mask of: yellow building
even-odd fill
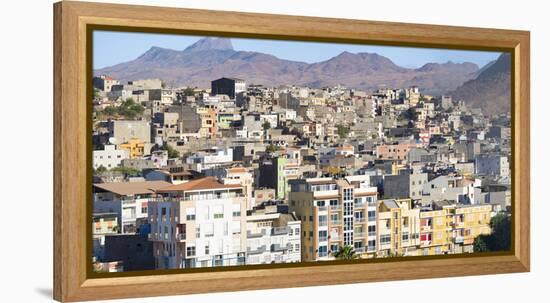
[[[419,234],[420,230],[419,219],[419,208],[413,208],[412,199],[402,199],[398,200],[391,199],[378,201],[378,246],[377,255],[382,257],[389,256],[412,256],[417,255],[417,249],[419,242]]]
[[[131,138],[128,142],[120,144],[119,148],[122,150],[127,150],[129,155],[129,158],[132,159],[140,158],[144,156],[145,147],[145,143],[141,140],[136,138]]]
[[[453,253],[473,252],[473,244],[476,237],[483,234],[491,234],[490,222],[492,209],[492,205],[457,205],[445,201],[435,202],[434,211],[420,211],[420,246],[423,255],[427,255]]]
[[[454,244],[457,246],[454,253],[465,252],[473,252],[473,244],[476,237],[480,235],[486,235],[491,233],[490,223],[492,207],[491,205],[471,205],[457,208],[452,222],[453,228],[453,232],[452,236]],[[463,251],[458,249],[462,247]]]
[[[302,223],[301,251],[302,255],[302,261],[311,261],[334,260],[334,255],[341,247],[351,246],[359,257],[366,258],[375,253],[376,249],[376,222],[377,194],[376,187],[370,187],[368,181],[369,176],[348,176],[344,178],[315,178],[290,180],[289,184],[291,189],[289,193],[289,210],[296,213],[298,218]]]

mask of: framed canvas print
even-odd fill
[[[62,1],[54,5],[54,198],[54,299],[70,301],[151,296],[517,272],[529,271],[529,32],[520,31],[167,8]]]

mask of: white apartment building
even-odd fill
[[[246,264],[292,263],[301,261],[301,245],[300,241],[301,227],[301,223],[294,214],[277,212],[276,205],[272,205],[276,209],[270,210],[270,206],[260,210],[253,210],[247,217],[247,245]]]
[[[118,150],[115,145],[105,145],[103,150],[93,150],[93,168],[97,169],[102,166],[105,168],[110,169],[120,166],[122,160],[130,158],[127,150]]]
[[[170,186],[158,191],[156,191],[163,196],[149,202],[149,220],[151,224],[150,240],[154,242],[153,250],[157,269],[205,267],[220,266],[244,265],[246,256],[246,211],[247,199],[244,195],[244,187],[238,184],[223,184],[214,177],[207,177],[185,183]]]
[[[95,213],[117,213],[120,229],[119,233],[127,234],[136,233],[138,228],[143,224],[147,223],[148,211],[148,204],[151,197],[155,194],[155,190],[172,185],[164,181],[147,181],[143,182],[118,182],[93,184],[93,208]]]
[[[233,148],[226,148],[228,149],[218,150],[216,149],[208,151],[193,154],[187,158],[186,163],[189,164],[195,165],[198,172],[200,172],[204,169],[208,169],[223,165],[232,163],[233,159]]]

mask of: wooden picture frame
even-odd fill
[[[353,20],[154,7],[64,1],[54,4],[54,292],[54,298],[62,302],[85,300],[123,298],[322,285],[504,273],[525,272],[530,270],[530,190],[529,95],[530,33],[523,31]],[[183,33],[190,32],[224,36],[254,37],[316,41],[362,43],[456,49],[501,50],[512,52],[512,173],[513,242],[511,251],[496,254],[434,258],[415,257],[390,261],[386,260],[359,263],[337,262],[321,265],[308,263],[300,266],[239,268],[235,270],[203,271],[132,276],[125,275],[106,278],[90,276],[88,271],[87,234],[90,228],[86,199],[91,195],[89,137],[88,121],[90,88],[89,73],[89,40],[91,27],[119,27],[131,31]]]

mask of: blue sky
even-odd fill
[[[496,52],[449,50],[422,48],[399,47],[329,43],[251,39],[231,38],[233,46],[236,50],[261,52],[271,54],[282,59],[306,62],[311,63],[326,60],[339,54],[344,51],[355,53],[362,52],[377,53],[389,58],[398,65],[411,68],[417,68],[428,62],[443,63],[449,61],[458,62],[471,62],[476,64],[480,67],[497,58],[501,54]],[[93,36],[94,42],[93,57],[95,69],[110,66],[135,59],[153,46],[168,48],[176,50],[182,50],[202,38],[198,36],[116,32],[108,31],[95,31]]]

